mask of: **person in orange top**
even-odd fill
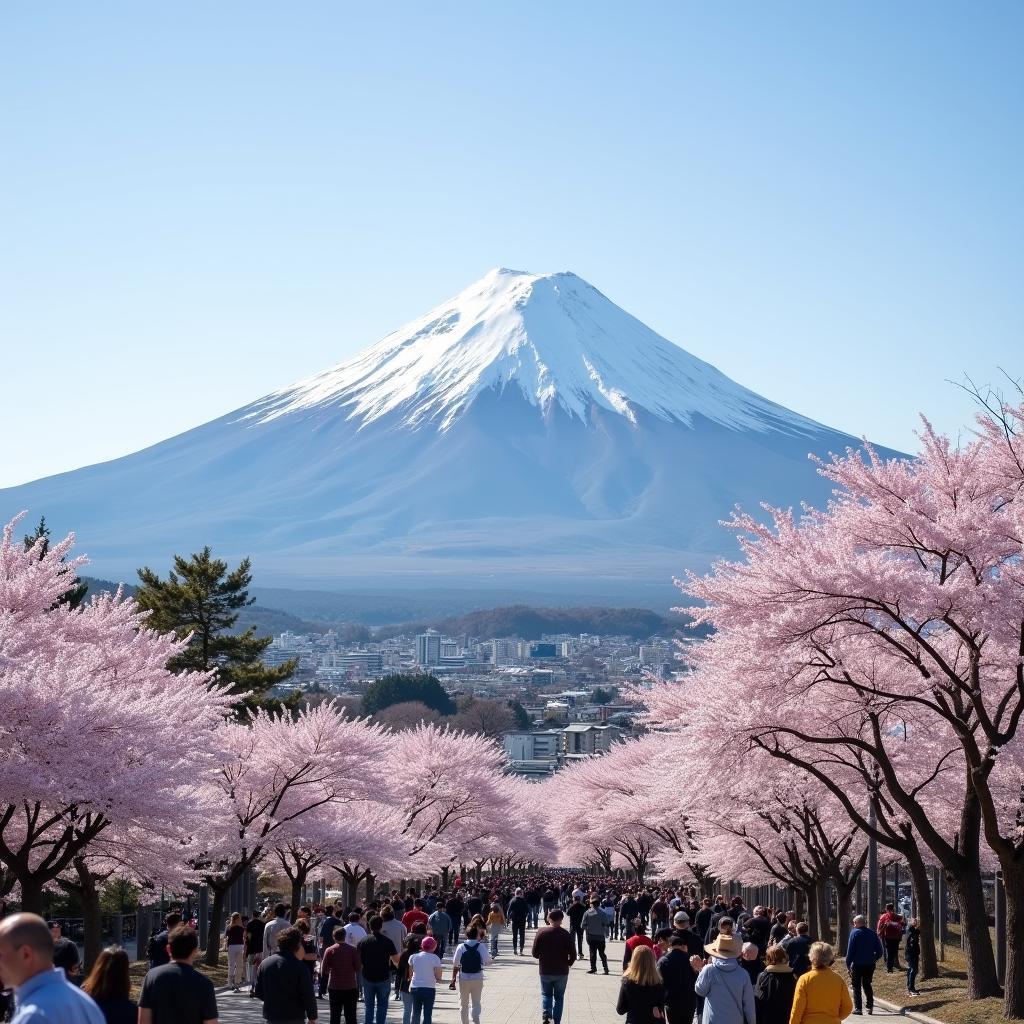
[[[789,1024],[838,1024],[850,1015],[853,1009],[853,1003],[846,982],[831,969],[835,956],[835,950],[824,942],[814,942],[810,948],[811,970],[801,976],[797,983]]]

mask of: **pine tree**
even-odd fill
[[[217,683],[229,686],[231,693],[237,696],[236,711],[243,719],[258,707],[274,710],[297,705],[299,695],[297,691],[283,701],[267,696],[270,690],[293,675],[298,663],[293,659],[277,667],[266,667],[259,658],[273,638],[256,636],[254,626],[241,633],[230,632],[238,620],[238,610],[255,602],[247,593],[251,582],[251,561],[247,558],[230,572],[227,563],[212,556],[210,546],[187,559],[177,554],[166,581],[146,566],[138,571],[141,584],[134,598],[140,607],[151,612],[148,623],[153,628],[183,637],[193,634],[187,648],[172,659],[168,666],[172,671],[217,669]]]
[[[88,584],[79,580],[69,569],[63,571],[68,573],[71,585],[58,601],[57,605],[66,604],[73,610],[81,606],[85,599],[88,588]],[[49,548],[50,531],[45,522],[45,517],[41,517],[40,521],[34,533],[24,536],[25,549],[29,551],[38,541],[42,541],[39,553],[40,560],[45,556]]]

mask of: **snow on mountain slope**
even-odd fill
[[[348,362],[130,456],[0,491],[0,522],[25,509],[45,517],[56,535],[74,529],[96,575],[131,580],[141,564],[164,569],[174,555],[210,545],[223,558],[251,557],[261,582],[339,587],[482,586],[622,596],[654,583],[670,595],[672,575],[736,552],[735,538],[718,525],[737,503],[756,512],[761,501],[784,506],[825,502],[831,490],[806,457],[856,446],[856,440],[782,408],[739,385],[650,330],[572,273],[540,276],[499,269]]]
[[[743,388],[711,366],[661,337],[573,273],[538,275],[496,268],[452,299],[391,334],[356,357],[265,398],[245,414],[262,423],[301,410],[332,404],[363,426],[400,409],[402,423],[416,427],[430,423],[445,432],[483,389],[517,386],[532,404],[547,412],[553,402],[586,423],[592,402],[636,422],[636,409],[641,407],[659,418],[689,425],[696,414],[731,428],[760,431],[774,428],[795,434],[813,434],[820,426]]]

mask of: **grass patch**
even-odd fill
[[[874,974],[873,985],[876,998],[935,1018],[949,1024],[990,1024],[1003,1018],[1003,1000],[998,998],[969,1001],[966,996],[966,959],[957,935],[953,934],[945,944],[945,959],[939,962],[939,977],[928,981],[917,980],[918,998],[907,995],[905,969],[889,974],[885,972],[884,961],[880,961]],[[848,981],[845,965],[837,959],[836,969]],[[899,962],[903,965],[902,953]]]
[[[209,978],[217,988],[227,985],[227,965],[222,955],[222,962],[214,967],[210,967],[201,962],[201,952],[194,963],[194,967]],[[140,994],[143,981],[150,965],[147,960],[133,961],[130,966],[131,998],[137,1000]]]

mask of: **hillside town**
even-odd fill
[[[670,679],[681,672],[676,643],[667,636],[655,636],[642,643],[625,636],[581,634],[543,634],[539,641],[514,638],[481,639],[466,635],[449,637],[431,628],[421,633],[353,644],[344,642],[335,630],[318,633],[283,632],[275,636],[262,658],[271,668],[295,659],[299,664],[287,687],[297,686],[309,696],[328,695],[355,705],[373,681],[388,674],[427,672],[437,677],[454,700],[480,699],[517,703],[525,713],[516,729],[504,731],[500,737],[512,773],[528,777],[545,778],[567,764],[606,753],[614,743],[636,736],[637,703],[619,696],[619,689],[651,678]]]

